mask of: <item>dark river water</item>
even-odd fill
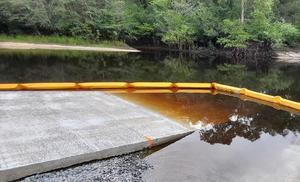
[[[195,133],[152,154],[146,158],[154,167],[145,173],[144,178],[150,181],[195,181],[212,182],[266,181],[276,181],[296,182],[300,181],[300,115],[283,110],[229,96],[197,93],[190,94],[184,93],[146,93],[142,94],[115,94],[118,96],[134,102],[175,120],[184,125],[198,129]],[[296,101],[300,101],[300,65],[295,64],[279,63],[272,60],[243,61],[239,62],[233,60],[215,57],[208,58],[197,56],[172,54],[159,52],[153,53],[103,53],[72,51],[16,51],[0,50],[0,82],[4,83],[17,82],[59,82],[72,81],[76,82],[93,81],[140,81],[217,82],[234,86],[243,87],[261,92],[279,96]]]

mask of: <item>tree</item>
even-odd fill
[[[151,40],[154,42],[163,42],[172,48],[187,49],[194,48],[200,45],[214,45],[219,43],[225,47],[236,48],[245,48],[253,42],[275,46],[290,45],[296,45],[299,41],[300,16],[299,14],[300,0],[243,0],[0,0],[0,32],[12,34],[56,34],[83,38],[95,41],[102,40],[123,40],[128,41]]]
[[[226,36],[220,38],[219,37],[218,42],[225,46],[227,48],[246,48],[247,46],[246,44],[247,42],[250,38],[250,34],[248,34],[245,30],[244,24],[241,22],[237,20],[233,20],[225,19],[224,22],[223,30],[226,35]]]
[[[245,0],[241,0],[241,23],[244,23],[245,19]]]
[[[135,39],[135,40],[142,37],[149,37],[154,35],[154,29],[155,31],[154,23],[154,19],[155,21],[153,14],[151,14],[151,12],[150,8],[147,8],[148,4],[147,2],[137,2],[134,0],[132,1],[128,1],[125,8],[125,12],[123,21],[125,34],[131,39]]]
[[[182,1],[174,0],[176,1],[166,0],[154,0],[151,4],[157,21],[155,25],[158,33],[157,35],[161,37],[162,41],[170,45],[176,44],[179,49],[183,49],[186,45],[190,46],[196,38],[196,28],[193,23],[191,15],[194,10],[194,4],[190,1]]]
[[[282,19],[283,21],[294,25],[298,28],[300,28],[300,1],[298,0],[277,0],[276,2],[275,11],[278,19]]]
[[[298,33],[297,29],[290,24],[287,24],[276,20],[275,17],[273,10],[274,3],[273,0],[255,0],[255,6],[254,10],[251,14],[251,19],[248,26],[248,30],[251,35],[253,40],[260,41],[266,41],[272,43],[276,46],[280,46],[286,41],[294,39],[297,39]]]

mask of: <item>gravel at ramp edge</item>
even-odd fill
[[[142,173],[148,169],[152,167],[143,159],[145,155],[143,152],[140,152],[111,158],[103,160],[95,161],[76,166],[50,172],[46,173],[38,174],[30,176],[18,181],[21,182],[94,182],[98,181],[105,182],[138,182],[142,181]]]

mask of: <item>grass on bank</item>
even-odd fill
[[[83,38],[70,37],[55,35],[51,35],[47,36],[43,35],[12,35],[0,34],[0,42],[21,42],[32,43],[53,44],[69,45],[86,46],[107,47],[126,48],[130,48],[125,42],[113,40],[105,41],[97,41],[82,39]]]

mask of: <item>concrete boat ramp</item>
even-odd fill
[[[152,146],[157,145],[177,139],[186,135],[192,131],[167,118],[158,114],[136,105],[128,102],[110,94],[96,91],[17,91],[15,92],[0,92],[0,181],[8,181],[15,180],[30,175],[44,172],[77,164],[88,161],[110,157],[140,150]]]

